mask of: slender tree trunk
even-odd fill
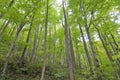
[[[48,21],[48,9],[49,7],[48,6],[49,0],[47,0],[46,4],[47,2],[46,7],[46,16],[45,27],[44,40],[44,59],[43,63],[42,74],[40,80],[44,80],[45,71],[46,65],[46,43],[47,39],[46,41],[47,37],[47,33]]]
[[[77,39],[76,34],[75,37],[76,40],[75,41],[75,46],[76,52],[78,56],[77,55],[78,61],[77,59],[78,63],[77,66],[81,68],[80,69],[82,72],[82,67],[81,58],[81,54],[79,52]]]
[[[25,54],[27,50],[27,44],[29,43],[30,35],[32,27],[32,21],[30,25],[30,26],[27,37],[26,41],[26,45],[25,45],[20,59],[19,63],[20,67],[21,65],[22,67],[25,62]]]
[[[97,58],[97,57],[93,43],[91,39],[90,32],[89,31],[89,27],[87,23],[87,17],[85,12],[85,8],[83,2],[81,2],[81,6],[82,14],[84,18],[85,25],[85,29],[87,34],[90,46],[90,48],[91,48],[94,61],[94,66],[95,64],[96,69],[99,68],[99,62]]]
[[[111,48],[112,49],[109,49],[113,51],[113,55],[116,55],[116,51],[115,47],[108,36],[107,34],[106,36],[107,40]]]
[[[76,63],[75,58],[73,46],[71,35],[71,32],[69,28],[69,30],[70,42],[70,46],[71,50],[70,48],[71,52],[71,55],[73,68],[73,71],[75,71],[76,67]]]
[[[8,21],[9,20],[4,20],[4,21],[0,28],[0,32],[2,32],[2,30],[5,25]]]
[[[39,25],[37,25],[37,26],[34,33],[34,41],[33,45],[32,54],[30,58],[30,62],[32,62],[34,58],[34,56],[36,52],[37,46],[37,42],[39,29]]]
[[[10,21],[8,21],[5,25],[0,34],[0,39],[1,39],[3,34],[8,26]]]
[[[87,46],[84,36],[83,31],[80,24],[79,25],[79,26],[82,38],[85,50],[87,57],[88,61],[88,65],[89,63],[91,73],[93,73],[92,65],[92,61],[90,56],[89,51],[87,47]]]
[[[36,54],[40,49],[40,44],[42,41],[42,29],[44,28],[40,27],[42,28],[38,28],[40,29],[39,32],[38,39],[39,37],[37,45]]]
[[[87,16],[85,11],[85,7],[83,2],[81,2],[81,7],[82,15],[84,18],[85,28],[89,42],[92,53],[94,65],[95,67],[94,73],[96,74],[100,67],[99,63],[96,53],[94,46],[95,47],[93,44],[90,34],[89,29],[90,25],[88,26]],[[100,80],[102,79],[101,75],[97,74],[97,79]],[[90,23],[91,25],[91,22]],[[100,71],[99,70],[99,72],[100,72]]]
[[[65,33],[65,41],[66,55],[68,65],[69,73],[69,80],[74,80],[73,70],[72,57],[70,49],[71,49],[70,46],[70,35],[69,28],[67,23],[67,19],[65,18],[67,18],[66,13],[64,2],[63,0],[62,0],[63,10],[64,15],[65,27],[64,25]]]
[[[114,37],[113,34],[110,34],[112,38],[114,44],[115,46],[116,52],[117,54],[120,50],[119,46]]]
[[[119,35],[120,31],[115,32],[117,33],[118,38],[118,42],[117,42],[120,46],[120,33]],[[120,51],[120,50],[119,49],[119,51]]]
[[[56,45],[56,25],[54,28],[55,33],[54,44],[54,54],[52,55],[53,57],[52,63],[54,64],[54,62],[56,58],[55,59],[56,52],[56,48],[57,50]],[[61,52],[62,52],[62,51],[61,50]]]
[[[10,36],[15,35],[13,34],[16,29],[16,25],[14,25],[13,29],[9,32]]]
[[[52,56],[51,51],[52,47],[51,49],[52,42],[50,41],[52,41],[51,38],[52,40],[51,35],[52,37],[51,30],[52,30],[50,25],[48,32],[49,33],[49,37],[48,50],[48,54],[49,52],[48,58],[49,56],[48,61],[49,66],[50,65],[52,61],[53,58],[51,58],[51,54]]]

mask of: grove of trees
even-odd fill
[[[0,80],[120,80],[120,0],[0,0]]]

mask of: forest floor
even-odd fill
[[[31,63],[27,63],[22,66],[22,67],[18,65],[18,61],[17,61],[13,59],[14,60],[10,60],[8,65],[6,73],[3,80],[40,80],[42,69],[42,64]],[[69,72],[67,68],[67,67],[64,66],[59,64],[55,65],[57,64],[48,64],[47,63],[46,68],[44,79],[45,78],[44,80],[69,80],[68,73]],[[93,75],[86,71],[82,71],[78,69],[74,72],[74,74],[75,80],[97,80],[99,79],[95,79],[96,75]],[[4,62],[6,61],[2,60],[1,59],[0,68],[0,75],[1,75],[3,68]],[[104,78],[101,80],[116,80],[114,79],[108,79]]]
[[[32,64],[25,64],[25,65],[21,67],[17,64],[12,62],[13,63],[9,62],[7,69],[6,74],[4,77],[4,80],[40,80],[42,68],[42,66],[37,64],[33,65],[34,64],[30,65]],[[69,78],[68,79],[68,74],[67,67],[63,67],[58,65],[53,65],[51,66],[46,66],[45,76],[45,80],[68,80]],[[74,80],[88,80],[86,76],[86,78],[81,78],[83,77],[78,74],[80,73],[78,73],[75,75],[77,79]],[[3,63],[0,63],[0,74],[2,73],[3,65]]]

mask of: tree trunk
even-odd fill
[[[71,54],[72,62],[73,67],[73,71],[75,71],[76,67],[76,63],[75,58],[73,46],[72,42],[71,33],[70,28],[69,30],[70,42],[70,46],[71,50],[70,48],[71,52],[70,50]]]
[[[47,39],[46,41],[47,37],[47,33],[48,21],[48,6],[49,0],[47,0],[46,4],[47,2],[46,7],[46,16],[45,27],[44,40],[44,59],[43,63],[42,74],[40,80],[44,80],[45,71],[46,63],[46,43]]]
[[[32,62],[34,58],[35,52],[36,54],[37,45],[37,41],[39,29],[39,25],[37,25],[37,26],[34,33],[34,41],[33,45],[32,54],[30,58],[30,62]]]
[[[99,68],[99,62],[97,58],[97,57],[94,47],[93,42],[92,42],[90,34],[89,29],[90,26],[88,26],[87,21],[87,17],[85,12],[85,8],[83,2],[81,2],[81,6],[82,14],[84,18],[85,25],[85,29],[87,34],[90,46],[90,48],[91,48],[94,61],[94,66],[95,64],[96,69]]]
[[[8,26],[10,21],[8,21],[5,25],[0,34],[0,39],[2,39],[2,36]]]
[[[114,44],[116,47],[115,46],[116,52],[117,54],[120,50],[119,46],[114,37],[113,34],[110,34],[114,43]]]
[[[14,25],[13,28],[9,33],[10,36],[15,35],[13,34],[16,29],[16,25]]]
[[[87,46],[84,36],[82,28],[80,24],[79,25],[79,26],[82,38],[83,42],[83,43],[87,57],[89,66],[90,66],[90,72],[93,73],[92,65],[92,61],[90,56],[89,51],[87,47]]]
[[[8,21],[7,19],[5,20],[4,21],[0,28],[0,32],[1,32],[3,28]]]
[[[20,67],[21,65],[22,67],[25,62],[25,54],[27,50],[27,44],[29,43],[30,35],[32,27],[32,21],[28,32],[28,33],[26,41],[26,45],[25,45],[20,59],[19,63]]]
[[[65,27],[64,25],[65,32],[65,41],[66,55],[68,65],[69,73],[69,80],[74,80],[73,70],[72,57],[70,49],[71,49],[70,46],[70,35],[69,28],[67,23],[67,19],[65,18],[67,18],[66,13],[64,2],[63,0],[62,1],[63,8],[64,16]]]

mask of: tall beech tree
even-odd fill
[[[46,65],[46,53],[47,55],[46,47],[47,35],[48,22],[48,14],[49,10],[48,12],[49,6],[48,7],[49,3],[49,0],[47,0],[46,3],[46,12],[45,25],[44,38],[44,59],[43,63],[42,74],[40,80],[44,80],[45,71]]]
[[[67,61],[69,72],[69,78],[70,80],[74,80],[73,69],[72,57],[71,53],[70,49],[71,51],[71,47],[70,43],[71,45],[70,40],[70,29],[67,22],[67,15],[65,7],[65,3],[66,2],[62,1],[63,9],[64,16],[64,20],[65,26],[64,25],[65,33],[65,40],[66,54]]]

